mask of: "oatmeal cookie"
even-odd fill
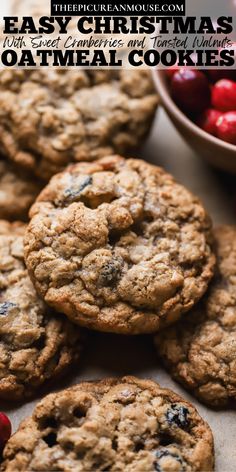
[[[26,226],[22,223],[9,223],[5,221],[0,221],[0,399],[11,400],[21,400],[31,395],[45,382],[57,377],[79,358],[81,343],[81,333],[62,315],[57,315],[52,312],[37,295],[25,268],[23,257],[23,237]]]
[[[206,296],[194,311],[188,314],[185,319],[156,337],[156,343],[159,354],[174,378],[182,384],[202,401],[210,406],[221,407],[236,401],[236,227],[222,226],[215,230],[218,263],[216,275]]]
[[[26,221],[28,216],[28,212],[31,205],[32,205],[43,186],[43,185],[38,179],[34,179],[25,172],[17,168],[7,161],[0,158],[0,219],[15,220],[19,220]]]
[[[22,422],[17,432],[9,441],[4,452],[5,461],[2,466],[2,472],[19,471],[79,471],[144,472],[182,472],[206,472],[213,471],[214,465],[213,438],[210,428],[201,418],[194,407],[172,391],[162,388],[154,382],[146,380],[139,380],[133,377],[125,377],[121,379],[108,379],[100,382],[82,383],[69,389],[47,396],[37,405],[31,417]]]
[[[39,196],[30,213],[31,221],[26,232],[25,247],[26,264],[36,289],[49,305],[66,314],[75,322],[94,329],[130,334],[153,332],[175,321],[184,312],[190,309],[204,293],[212,276],[215,258],[211,250],[212,237],[210,220],[198,199],[161,169],[139,160],[111,156],[94,163],[82,163],[73,165],[53,178]]]
[[[109,154],[116,152],[127,154],[141,143],[148,133],[155,114],[157,103],[157,97],[154,91],[150,71],[137,71],[123,70],[115,71],[57,70],[29,70],[0,70],[0,149],[8,158],[46,180],[54,174],[60,171],[69,163],[76,161],[92,161]]]
[[[26,15],[31,16],[35,19],[35,18],[39,18],[42,16],[51,16],[50,6],[50,2],[47,0],[40,0],[40,2],[37,0],[21,0],[23,1],[15,0],[11,0],[10,3],[10,8],[11,14],[14,14],[19,17],[24,16]]]

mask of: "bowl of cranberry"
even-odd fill
[[[228,172],[236,173],[236,70],[200,70],[185,68],[173,68],[166,70],[153,70],[153,75],[155,84],[160,97],[161,103],[174,124],[186,140],[200,155],[208,160],[211,164]]]

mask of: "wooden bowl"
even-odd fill
[[[157,70],[153,69],[153,79],[160,98],[160,102],[166,111],[171,120],[175,126],[192,148],[193,148],[204,158],[211,164],[216,167],[231,173],[236,173],[236,146],[225,142],[211,135],[200,128],[183,113],[174,102],[170,95],[168,80],[164,70]]]

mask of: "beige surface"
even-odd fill
[[[214,433],[216,454],[216,472],[236,472],[236,415],[234,411],[216,412],[201,405],[170,379],[169,375],[158,365],[151,337],[121,337],[110,335],[93,334],[90,338],[89,345],[84,353],[83,362],[78,370],[78,374],[72,375],[58,387],[63,387],[81,380],[100,378],[107,376],[119,376],[125,374],[132,374],[137,376],[151,378],[158,381],[162,385],[174,389],[196,405],[200,413],[209,423]],[[227,179],[222,175],[212,170],[191,151],[178,135],[163,113],[159,112],[152,134],[141,155],[152,162],[161,165],[174,174],[178,180],[200,196],[211,214],[215,224],[222,223],[236,223],[236,198],[233,203],[230,188],[236,180]],[[34,402],[14,408],[1,404],[0,409],[8,412],[15,429],[23,417],[31,413]]]

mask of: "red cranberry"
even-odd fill
[[[217,130],[216,123],[221,114],[222,113],[217,110],[213,109],[206,109],[200,116],[197,120],[197,122],[198,126],[207,132],[215,136],[217,136]]]
[[[212,103],[215,108],[222,111],[229,111],[236,110],[236,83],[232,81],[227,79],[224,79],[219,81],[213,86],[212,91]]]
[[[0,412],[0,450],[2,450],[7,442],[11,435],[11,423],[9,419],[5,414]]]
[[[169,68],[165,70],[165,72],[168,78],[169,79],[171,80],[173,76],[179,69],[177,66],[173,66],[169,67]]]
[[[222,79],[225,79],[236,80],[236,70],[232,70],[226,69],[228,70],[213,69],[209,69],[205,71],[210,80],[214,83]]]
[[[236,111],[231,111],[224,114],[219,118],[218,119],[216,124],[217,128],[217,134],[219,138],[229,143],[234,144],[236,145]]]
[[[199,113],[209,106],[210,100],[210,87],[208,81],[206,77],[201,71],[195,70],[181,69],[174,74],[172,79],[171,86],[171,93],[173,98],[176,103],[184,112],[189,113]]]

